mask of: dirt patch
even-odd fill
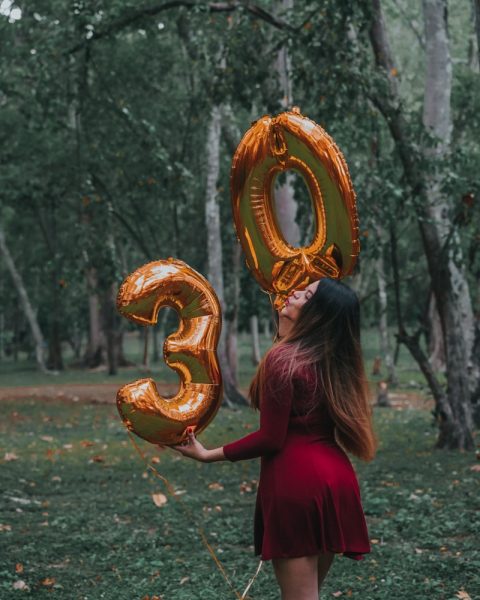
[[[64,384],[16,387],[6,387],[0,388],[0,401],[27,398],[37,399],[43,401],[60,401],[75,402],[95,404],[114,404],[116,399],[116,394],[121,385],[117,383],[115,384]],[[160,393],[170,396],[175,394],[179,387],[175,384],[160,383],[158,387]]]
[[[406,392],[397,391],[395,392],[389,392],[388,396],[392,409],[401,410],[412,408],[430,411],[434,409],[434,400],[416,392]]]
[[[115,403],[117,390],[122,386],[116,382],[109,384],[65,384],[13,387],[0,387],[0,401],[30,398],[37,399],[41,401],[59,401],[76,402],[92,404],[111,404]],[[433,400],[422,395],[417,392],[401,391],[389,392],[389,398],[393,409],[400,410],[411,408],[423,410],[432,410],[434,406]],[[178,390],[178,385],[173,383],[157,382],[159,392],[165,396],[175,395]],[[244,395],[248,390],[240,390]]]

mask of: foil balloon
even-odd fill
[[[161,397],[152,378],[142,379],[124,386],[117,392],[117,406],[123,420],[129,429],[151,443],[174,444],[186,440],[185,431],[187,427],[194,426],[197,433],[203,430],[214,417],[220,405],[222,388],[222,381],[216,351],[221,328],[221,308],[215,293],[206,279],[182,261],[171,258],[146,264],[128,276],[120,287],[117,299],[117,308],[122,315],[139,324],[152,325],[156,323],[159,310],[167,305],[177,311],[180,321],[178,330],[166,338],[164,345],[164,359],[167,365],[178,373],[180,380],[178,393],[172,398]]]
[[[317,124],[301,115],[297,108],[274,117],[265,116],[256,121],[241,140],[233,159],[231,171],[232,207],[237,236],[245,252],[247,265],[258,282],[265,291],[276,295],[275,308],[281,308],[288,294],[294,289],[300,289],[323,277],[339,278],[349,274],[353,268],[360,249],[355,194],[344,157],[330,136]],[[309,190],[315,221],[315,230],[311,244],[303,247],[294,247],[285,240],[277,221],[274,208],[274,183],[277,176],[286,170],[294,170],[302,176]]]

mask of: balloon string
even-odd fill
[[[195,526],[202,540],[228,585],[238,600],[244,600],[247,598],[246,594],[255,580],[261,569],[264,561],[261,560],[255,574],[250,580],[242,595],[237,590],[232,583],[222,564],[218,558],[213,548],[209,542],[203,528],[197,525],[190,509],[175,492],[175,489],[168,479],[159,473],[153,465],[149,463],[144,453],[138,445],[131,432],[127,430],[130,439],[135,449],[147,466],[153,473],[155,477],[159,478],[165,485],[168,492],[179,504],[189,519]]]

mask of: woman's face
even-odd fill
[[[279,310],[279,317],[291,320],[293,323],[298,317],[302,307],[314,294],[319,284],[319,281],[315,281],[307,286],[305,289],[297,291],[293,291],[287,299],[284,306],[280,312]]]

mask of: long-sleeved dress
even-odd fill
[[[225,456],[230,462],[261,457],[260,477],[256,501],[254,523],[254,541],[255,553],[265,560],[306,556],[329,552],[340,553],[357,560],[370,551],[368,533],[362,506],[357,478],[349,459],[334,439],[334,425],[321,392],[316,389],[313,370],[308,367],[295,374],[290,384],[281,384],[267,357],[267,376],[260,402],[260,429],[223,447]],[[315,408],[307,413],[305,408],[311,404],[313,394],[316,400]]]

